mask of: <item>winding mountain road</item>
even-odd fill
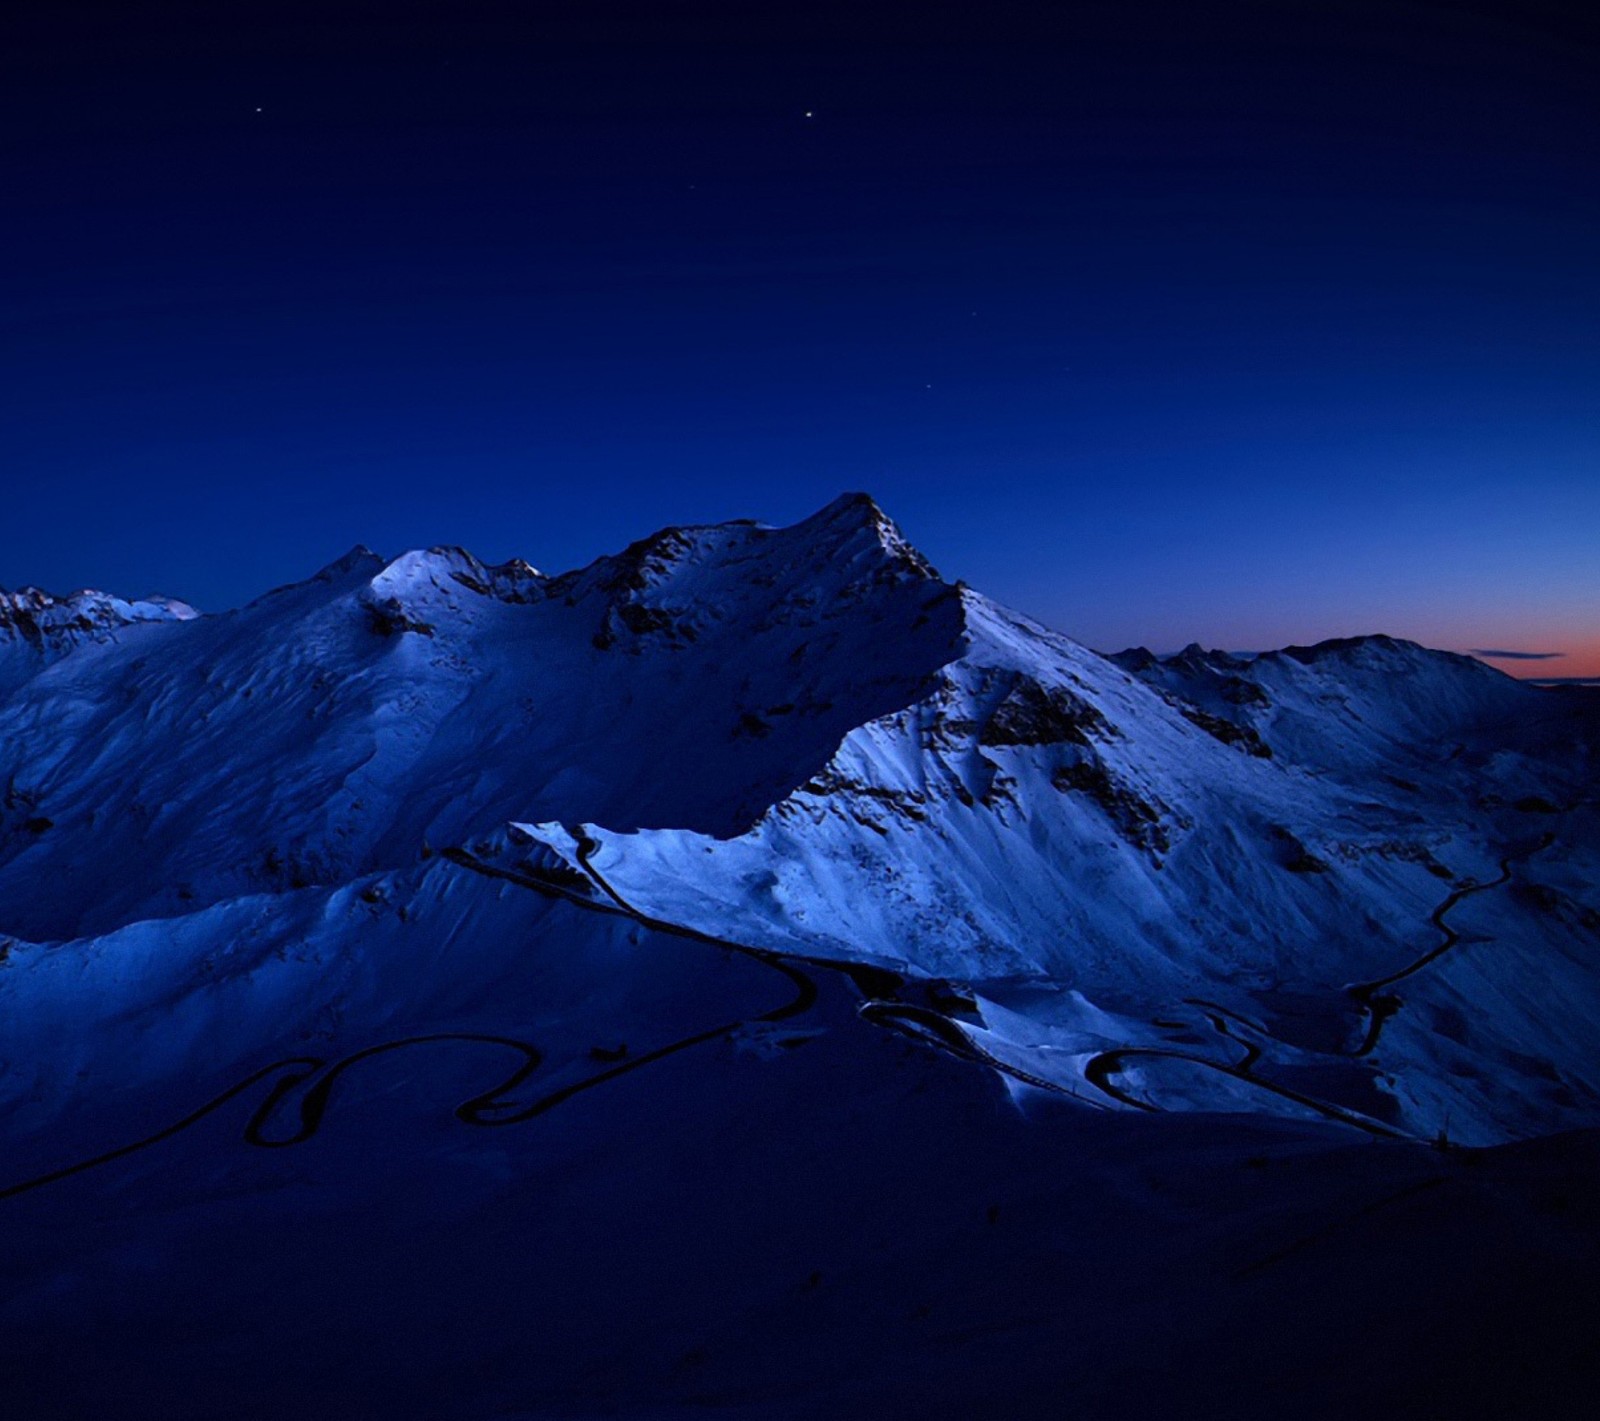
[[[1537,842],[1523,849],[1506,854],[1499,860],[1500,874],[1486,883],[1468,883],[1452,891],[1431,913],[1430,921],[1441,934],[1441,942],[1404,967],[1384,977],[1350,987],[1349,991],[1369,1018],[1366,1034],[1355,1055],[1367,1056],[1375,1049],[1385,1025],[1401,1007],[1400,999],[1384,995],[1386,989],[1414,975],[1442,957],[1461,941],[1461,935],[1445,921],[1446,916],[1467,898],[1506,884],[1511,880],[1514,864],[1525,861],[1555,844],[1555,835],[1547,830]]]
[[[1414,1137],[1361,1114],[1313,1097],[1253,1074],[1245,1066],[1219,1062],[1198,1054],[1160,1047],[1120,1047],[1099,1053],[1088,1061],[1084,1069],[1085,1078],[1113,1100],[1149,1112],[1159,1112],[1161,1107],[1132,1095],[1117,1085],[1115,1078],[1134,1060],[1163,1059],[1180,1061],[1222,1074],[1306,1108],[1326,1118],[1384,1138],[1410,1140]]]
[[[125,1145],[1,1188],[0,1200],[15,1197],[128,1157],[173,1138],[264,1082],[273,1080],[271,1089],[246,1122],[241,1135],[246,1145],[277,1150],[306,1142],[319,1130],[341,1077],[361,1063],[411,1046],[446,1043],[494,1046],[521,1056],[518,1067],[488,1090],[459,1104],[453,1113],[468,1126],[494,1128],[530,1121],[574,1097],[681,1051],[721,1038],[750,1022],[776,1023],[807,1012],[817,1000],[817,986],[809,975],[774,955],[648,918],[623,904],[615,909],[544,880],[487,865],[462,850],[451,849],[443,855],[461,867],[583,906],[633,918],[659,931],[743,953],[784,975],[795,989],[792,995],[765,1012],[726,1022],[637,1055],[520,1105],[511,1095],[543,1065],[543,1055],[535,1045],[509,1036],[461,1032],[427,1033],[374,1044],[331,1062],[316,1056],[288,1057],[261,1067],[169,1126]],[[273,1129],[298,1092],[292,1129]]]
[[[495,1128],[529,1121],[580,1095],[675,1054],[726,1036],[751,1023],[776,1023],[803,1015],[818,1002],[816,970],[845,975],[862,999],[856,1010],[861,1021],[897,1032],[1029,1086],[1104,1109],[1103,1104],[994,1056],[943,1010],[901,998],[906,979],[888,968],[769,951],[654,917],[630,903],[592,862],[601,844],[577,831],[577,864],[596,893],[582,892],[555,879],[491,864],[462,848],[445,849],[442,856],[456,867],[601,913],[624,917],[651,930],[745,957],[783,976],[794,990],[790,996],[764,1012],[724,1022],[638,1054],[521,1104],[513,1096],[540,1068],[545,1058],[535,1045],[509,1036],[463,1032],[428,1033],[374,1044],[331,1062],[314,1056],[292,1056],[264,1065],[169,1126],[133,1142],[0,1189],[0,1201],[53,1184],[162,1144],[268,1080],[273,1085],[243,1127],[244,1143],[277,1150],[306,1142],[320,1129],[340,1079],[359,1064],[411,1046],[445,1043],[491,1047],[520,1056],[519,1065],[495,1085],[455,1107],[455,1118],[472,1127]],[[1162,1108],[1122,1088],[1117,1077],[1139,1060],[1172,1060],[1216,1072],[1343,1124],[1386,1138],[1415,1138],[1366,1116],[1256,1075],[1263,1048],[1230,1028],[1231,1021],[1268,1040],[1275,1039],[1260,1025],[1208,999],[1189,998],[1219,1035],[1238,1045],[1244,1054],[1232,1063],[1171,1047],[1127,1045],[1101,1051],[1084,1063],[1083,1079],[1112,1103],[1150,1113]],[[1369,1018],[1366,1036],[1354,1056],[1370,1056],[1385,1023],[1401,1004],[1385,990],[1431,965],[1462,940],[1445,919],[1467,897],[1510,882],[1514,866],[1550,846],[1556,837],[1548,831],[1536,844],[1503,856],[1497,879],[1454,889],[1429,915],[1442,941],[1400,970],[1348,989]],[[274,1129],[293,1100],[293,1129]],[[941,983],[923,984],[935,996]]]
[[[264,1081],[278,1077],[266,1097],[249,1118],[241,1135],[245,1143],[262,1148],[281,1148],[301,1143],[317,1132],[338,1080],[348,1069],[366,1059],[413,1045],[450,1042],[492,1045],[509,1049],[525,1057],[521,1065],[492,1089],[461,1104],[454,1113],[465,1123],[479,1125],[503,1123],[490,1114],[505,1107],[504,1096],[528,1078],[542,1061],[535,1047],[511,1038],[470,1033],[433,1033],[399,1039],[366,1048],[331,1064],[323,1058],[307,1056],[285,1058],[259,1068],[174,1123],[150,1135],[98,1155],[0,1189],[0,1200],[14,1197],[146,1150],[183,1132]],[[280,1108],[298,1088],[315,1081],[299,1100],[297,1129],[286,1136],[274,1136],[269,1128]]]
[[[1115,1079],[1130,1062],[1142,1059],[1174,1059],[1224,1074],[1310,1109],[1326,1117],[1387,1138],[1415,1138],[1362,1114],[1318,1099],[1256,1075],[1252,1070],[1264,1053],[1260,1047],[1239,1037],[1228,1025],[1230,1018],[1269,1040],[1275,1040],[1266,1029],[1213,1002],[1191,997],[1187,1003],[1200,1009],[1217,1033],[1243,1047],[1246,1055],[1233,1064],[1169,1047],[1119,1047],[1096,1054],[1084,1067],[1085,1078],[1100,1091],[1121,1104],[1147,1111],[1158,1111],[1160,1107],[1121,1088]],[[1466,898],[1510,882],[1515,866],[1554,844],[1555,834],[1547,832],[1534,844],[1501,857],[1499,876],[1483,884],[1469,883],[1453,890],[1430,914],[1430,921],[1441,934],[1440,942],[1404,967],[1381,978],[1348,988],[1369,1019],[1365,1037],[1353,1057],[1367,1057],[1375,1048],[1385,1023],[1401,1008],[1401,999],[1386,994],[1386,989],[1428,967],[1461,942],[1461,934],[1446,922],[1447,916]]]
[[[857,1017],[941,1048],[965,1061],[981,1064],[1029,1086],[1098,1107],[1067,1086],[1036,1075],[994,1056],[965,1032],[949,1015],[930,1006],[900,1000],[898,996],[905,979],[882,968],[868,968],[872,976],[866,979],[855,964],[804,956],[792,957],[813,969],[848,975],[865,998],[857,1008]],[[577,837],[577,858],[584,872],[618,909],[652,929],[723,947],[793,975],[796,971],[787,955],[713,936],[650,916],[630,904],[593,864],[593,854],[601,845],[581,833]],[[929,982],[930,993],[935,993],[942,984]]]

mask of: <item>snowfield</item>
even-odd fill
[[[1519,1373],[1495,1347],[1462,1365],[1478,1325],[1410,1322],[1474,1278],[1519,1300],[1517,1349],[1558,1348],[1541,1372],[1557,1405],[1593,1311],[1559,1305],[1595,1264],[1593,1131],[1600,1111],[1600,695],[1520,684],[1476,661],[1377,636],[1267,653],[1099,654],[940,577],[871,500],[857,494],[783,530],[748,522],[669,530],[559,576],[441,548],[384,560],[364,549],[238,610],[204,616],[175,601],[0,593],[0,1220],[5,1220],[0,1391],[19,1416],[313,1416],[1021,1415],[1189,1414],[1192,1378],[1209,1376],[1222,1415],[1348,1414],[1371,1381],[1329,1379],[1355,1347],[1390,1395],[1489,1403]],[[1160,1366],[1140,1361],[1158,1314],[1171,1339]]]

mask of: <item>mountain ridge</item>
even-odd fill
[[[1420,953],[1446,886],[1486,880],[1551,824],[1588,823],[1569,786],[1596,781],[1593,718],[1478,662],[1386,637],[1346,638],[1245,659],[1190,647],[1173,657],[1103,656],[936,573],[867,495],[846,495],[788,529],[744,522],[666,528],[581,568],[549,577],[518,561],[489,567],[457,547],[411,551],[387,561],[359,547],[311,577],[227,613],[131,622],[33,665],[0,702],[0,780],[10,786],[0,832],[0,930],[18,942],[91,941],[139,924],[180,923],[207,909],[406,878],[438,848],[474,846],[517,859],[506,825],[574,875],[572,825],[607,854],[613,879],[653,917],[774,951],[880,964],[985,991],[993,1019],[1011,1021],[1041,983],[1057,996],[1007,1048],[1052,1052],[1083,1073],[1073,1016],[1053,1017],[1068,989],[1147,1052],[1158,1045],[1143,1020],[1190,996],[1223,994],[1236,1012],[1277,1023],[1285,1072],[1320,1073],[1332,1103],[1410,1133],[1429,1133],[1448,1110],[1459,1131],[1496,1139],[1587,1117],[1572,1090],[1600,1100],[1579,1029],[1600,996],[1581,963],[1562,967],[1574,1017],[1545,1084],[1501,1067],[1464,1075],[1458,1043],[1389,1026],[1383,1063],[1343,1054],[1375,1018],[1344,990]],[[1587,921],[1583,884],[1593,853],[1588,830],[1541,861],[1539,893],[1501,896],[1527,952]],[[1283,1098],[1226,1077],[1177,1090],[1187,1108],[1279,1109]],[[1526,1056],[1537,1013],[1523,1002],[1468,1050],[1504,1063]]]

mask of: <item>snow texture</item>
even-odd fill
[[[1246,658],[1215,652],[1098,654],[939,575],[869,498],[853,494],[798,524],[672,528],[561,576],[440,547],[385,560],[363,548],[238,610],[206,615],[166,600],[0,593],[0,1209],[16,1209],[2,1321],[60,1394],[34,1416],[93,1414],[170,1341],[117,1342],[106,1320],[136,1303],[174,1328],[194,1300],[173,1259],[217,1259],[284,1280],[326,1248],[356,1286],[416,1311],[428,1290],[377,1265],[385,1228],[417,1230],[418,1269],[460,1260],[462,1325],[512,1345],[475,1301],[516,1289],[502,1257],[469,1232],[483,1216],[567,1219],[570,1238],[506,1234],[513,1255],[543,1248],[573,1294],[558,1324],[494,1376],[548,1379],[538,1406],[394,1353],[394,1397],[473,1395],[473,1414],[613,1415],[623,1396],[699,1404],[698,1354],[746,1359],[718,1381],[757,1415],[880,1413],[887,1366],[914,1414],[999,1414],[1045,1395],[1037,1347],[1090,1358],[1106,1341],[1088,1319],[1070,1342],[1009,1316],[967,1241],[949,1244],[958,1285],[917,1249],[875,1254],[887,1216],[938,1232],[935,1208],[1007,1184],[1091,1233],[1127,1213],[1148,1174],[1193,1171],[1193,1196],[1149,1227],[1224,1255],[1256,1228],[1254,1207],[1221,1205],[1241,1151],[1329,1160],[1372,1149],[1376,1173],[1297,1175],[1273,1208],[1338,1213],[1376,1176],[1390,1192],[1430,1186],[1417,1142],[1487,1147],[1600,1125],[1600,721],[1591,692],[1525,686],[1475,661],[1375,635]],[[177,1392],[135,1414],[261,1415],[339,1381],[353,1325],[312,1300],[296,1345],[244,1283],[224,1283],[192,1410]],[[960,1293],[959,1326],[1016,1337],[995,1345],[1015,1384],[996,1413],[908,1333],[899,1287]],[[1064,1303],[1031,1262],[1077,1248],[1039,1220],[991,1266],[1053,1317]],[[300,1358],[253,1411],[228,1390],[226,1362],[268,1335]],[[619,1302],[585,1253],[617,1228],[661,1267]],[[634,1236],[603,1201],[654,1188],[683,1222],[683,1246]],[[783,1227],[747,1201],[786,1170],[849,1203],[832,1225],[792,1190]],[[107,1371],[64,1382],[41,1358],[62,1328],[103,1338]],[[800,1386],[762,1346],[773,1327],[845,1369]],[[697,1341],[713,1312],[681,1304],[669,1271],[693,1267],[716,1279],[716,1345]],[[858,1293],[831,1322],[795,1309],[840,1273]],[[950,1121],[993,1159],[957,1158],[936,1141],[941,1099]],[[734,1260],[742,1246],[792,1273],[780,1295]],[[853,1353],[851,1315],[881,1321],[888,1353]],[[1100,1151],[1070,1204],[1056,1196],[1087,1140]],[[239,1253],[245,1225],[279,1241],[277,1255]],[[374,1301],[387,1341],[400,1349],[408,1324]],[[133,1210],[128,1240],[84,1222]],[[1154,1384],[1129,1395],[1170,1411],[1176,1397]]]

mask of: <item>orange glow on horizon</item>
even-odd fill
[[[1540,656],[1530,659],[1490,657],[1473,650],[1467,651],[1492,666],[1518,679],[1538,680],[1560,678],[1600,678],[1600,640],[1591,640],[1576,646],[1567,646],[1558,656]],[[1517,651],[1537,652],[1544,649],[1537,646],[1524,646],[1514,643],[1501,649]]]

